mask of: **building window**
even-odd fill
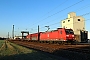
[[[70,22],[70,20],[67,21]]]
[[[62,22],[65,23],[65,21]]]
[[[77,20],[80,21],[80,19]]]

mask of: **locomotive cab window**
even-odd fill
[[[67,29],[65,30],[66,34],[74,34],[73,30],[69,29]]]

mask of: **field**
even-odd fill
[[[59,56],[59,58],[50,54],[44,52],[38,51],[37,51],[30,49],[17,45],[13,43],[11,43],[7,41],[2,41],[1,39],[0,44],[0,60],[60,60],[61,59],[62,60],[64,58],[60,58]]]
[[[60,44],[54,44],[40,43],[34,42],[22,41],[14,40],[16,41],[11,40],[13,41],[10,40],[10,42],[20,45],[25,46],[29,48],[40,50],[45,52],[49,52],[49,53],[54,55],[57,56],[69,59],[70,60],[74,60],[72,59],[77,60],[90,60],[90,44],[86,43],[82,43],[74,44],[70,45],[72,44],[65,44],[67,45],[63,44],[64,45]],[[62,60],[64,59],[59,59]]]
[[[0,47],[3,45],[4,41],[5,40],[0,40]]]

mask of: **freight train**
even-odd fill
[[[71,41],[69,42],[74,41],[75,41],[75,38],[74,33],[72,29],[59,28],[56,30],[46,32],[42,32],[30,34],[26,36],[27,40],[32,41],[39,41],[37,40],[41,41],[45,41],[43,42],[47,41],[51,42],[50,41],[56,42],[55,41],[59,42],[63,42],[68,41],[66,42]]]

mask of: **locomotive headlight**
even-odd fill
[[[74,35],[71,36],[74,37]]]

